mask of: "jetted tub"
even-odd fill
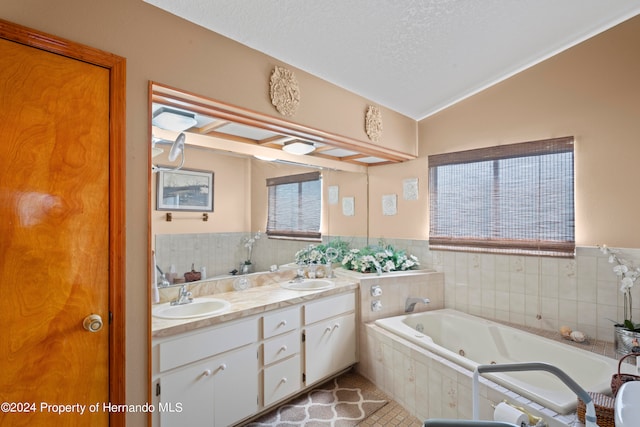
[[[545,362],[560,368],[588,392],[610,393],[611,375],[618,371],[616,360],[501,324],[450,309],[443,309],[376,320],[377,325],[395,334],[472,371],[480,364],[528,362]],[[487,378],[560,414],[567,414],[575,410],[577,403],[577,397],[567,386],[554,376],[545,371],[489,374],[482,374]]]

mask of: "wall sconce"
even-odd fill
[[[175,167],[163,167],[152,165],[152,172],[154,173],[160,171],[172,171],[181,169],[183,167],[185,159],[184,148],[186,137],[185,133],[180,133],[176,139],[172,144],[168,157],[168,161],[174,162],[181,154],[181,161],[179,165]],[[155,149],[155,145],[153,148]]]

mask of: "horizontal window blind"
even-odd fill
[[[505,253],[512,254],[519,253],[552,256],[573,256],[575,251],[574,220],[574,182],[573,137],[560,138],[499,146],[454,153],[429,156],[430,226],[429,246],[433,249],[458,250]]]
[[[318,239],[322,236],[320,232],[321,210],[321,177],[320,172],[307,173],[267,179],[268,193],[268,209],[267,236],[297,239]]]

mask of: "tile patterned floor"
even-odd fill
[[[358,424],[358,426],[367,427],[384,427],[388,426],[401,427],[420,427],[424,423],[411,415],[400,405],[394,401],[389,401],[389,403]]]
[[[418,427],[422,426],[422,422],[408,413],[403,407],[396,402],[388,398],[385,393],[380,390],[372,383],[367,379],[352,370],[338,377],[339,382],[341,377],[347,385],[351,384],[361,390],[363,394],[367,394],[372,398],[387,400],[389,402],[358,423],[357,426],[368,427]],[[287,426],[300,425],[300,423],[281,421],[278,415],[278,407],[272,411],[259,417],[258,419],[241,425],[246,426],[256,425],[254,426],[267,425]],[[328,425],[340,426],[344,424],[339,419],[332,422],[327,418],[324,422],[309,422],[309,427],[313,426]]]

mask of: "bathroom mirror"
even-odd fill
[[[368,166],[399,161],[387,153],[372,151],[371,147],[337,136],[177,90],[154,82],[150,87],[151,155],[150,179],[151,185],[151,246],[158,268],[151,266],[150,270],[180,277],[192,269],[208,277],[224,275],[239,268],[242,261],[250,257],[253,271],[268,271],[272,266],[293,262],[296,251],[314,242],[267,238],[264,233],[267,220],[267,179],[319,170],[322,178],[321,234],[324,241],[340,238],[359,246],[366,245],[368,236]],[[201,176],[213,176],[211,187],[186,185],[178,190],[185,193],[185,198],[195,191],[211,191],[212,209],[159,210],[157,200],[159,175],[173,175],[167,172],[160,174],[157,170],[170,171],[177,169]],[[306,154],[293,154],[284,147],[295,143],[314,150]],[[178,140],[185,144],[180,153],[176,146]]]

